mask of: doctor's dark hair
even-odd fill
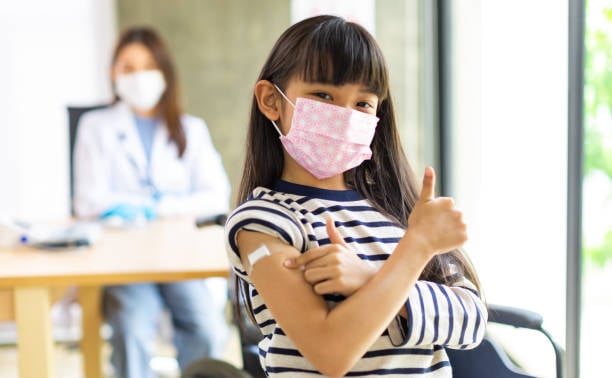
[[[132,27],[127,29],[121,34],[114,51],[112,61],[112,65],[114,65],[122,49],[132,44],[140,44],[146,47],[151,53],[166,82],[166,88],[155,109],[163,116],[170,138],[176,145],[181,158],[186,148],[186,137],[180,121],[182,112],[179,101],[179,95],[178,80],[175,65],[167,48],[161,36],[154,30],[148,27]],[[120,99],[115,92],[115,102]]]
[[[348,186],[357,191],[382,213],[404,227],[408,227],[408,218],[419,198],[417,180],[401,146],[389,84],[388,70],[382,52],[374,39],[363,27],[335,16],[317,16],[294,24],[283,33],[275,44],[260,73],[258,80],[267,80],[277,85],[285,92],[287,83],[293,78],[332,85],[360,84],[379,97],[376,117],[380,119],[371,145],[372,157],[344,174]],[[281,178],[284,161],[283,148],[275,128],[258,108],[257,99],[253,96],[247,137],[243,175],[238,194],[238,204],[243,203],[257,186],[272,188],[277,180]],[[457,273],[464,276],[475,284],[480,292],[479,280],[467,256],[459,249],[432,258],[419,279],[450,285],[458,279]]]

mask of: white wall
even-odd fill
[[[2,49],[0,61],[0,161],[0,214],[27,220],[61,219],[69,214],[69,175],[67,105],[83,105],[108,101],[110,97],[110,85],[108,81],[108,59],[115,37],[115,6],[113,0],[60,0],[56,1],[27,0],[23,1],[1,1],[0,6],[0,45]]]
[[[466,246],[479,272],[489,302],[527,308],[541,313],[557,341],[563,343],[565,338],[566,199],[567,131],[567,1],[549,0],[532,1],[528,0],[504,1],[463,0],[454,2],[453,59],[455,63],[453,149],[452,163],[454,175],[452,186],[459,206],[465,211],[470,239]]]

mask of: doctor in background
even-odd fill
[[[88,112],[82,117],[78,127],[74,158],[75,197],[74,208],[78,217],[119,220],[125,222],[184,215],[203,216],[226,213],[229,205],[229,184],[220,159],[203,120],[183,113],[179,105],[176,70],[167,49],[158,34],[150,28],[130,28],[121,35],[113,55],[111,76],[116,97],[113,105],[105,109]],[[159,318],[163,308],[169,309],[173,326],[174,342],[177,349],[179,366],[183,369],[197,359],[204,357],[218,357],[223,351],[228,330],[223,311],[226,292],[219,293],[219,282],[208,280],[194,280],[163,284],[149,283],[105,287],[103,299],[104,318],[113,328],[111,361],[117,377],[145,378],[154,375],[149,366],[152,347],[156,338]],[[202,246],[202,253],[206,253],[206,246]]]

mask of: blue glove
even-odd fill
[[[140,217],[143,217],[147,220],[154,220],[156,217],[156,212],[152,207],[148,206],[141,206],[126,204],[119,204],[112,207],[104,212],[100,215],[100,219],[104,220],[113,217],[117,217],[121,219],[130,222],[136,221],[135,220]]]
[[[158,217],[154,208],[149,206],[143,206],[142,209],[142,213],[143,213],[145,218],[149,221],[155,220]]]

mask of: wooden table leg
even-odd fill
[[[79,300],[82,310],[82,334],[81,347],[83,358],[83,362],[85,377],[90,378],[100,378],[102,374],[102,364],[101,357],[102,341],[100,337],[100,328],[102,324],[101,313],[101,288],[98,286],[83,286],[79,288]]]
[[[17,344],[18,352],[18,365],[20,377],[27,378],[33,377],[52,378],[55,374],[53,360],[53,341],[50,312],[50,296],[48,288],[40,287],[24,287],[15,289],[15,310],[18,340]]]

